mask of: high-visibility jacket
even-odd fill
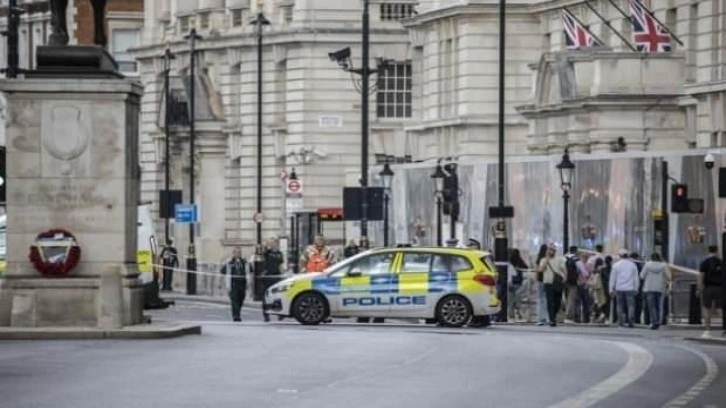
[[[331,254],[328,248],[319,249],[314,246],[310,246],[307,250],[305,254],[305,271],[309,273],[317,272],[321,272],[328,268],[331,264],[330,258]]]

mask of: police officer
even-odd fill
[[[284,261],[284,257],[282,253],[279,249],[278,243],[276,239],[270,239],[267,243],[264,254],[264,263],[263,292],[262,294],[264,302],[264,294],[268,288],[281,280],[282,276],[282,272],[281,267]],[[269,317],[263,307],[263,315],[265,322],[269,321]],[[278,320],[282,320],[282,316],[278,316]]]
[[[255,248],[255,252],[253,258],[253,262],[252,266],[254,278],[253,287],[253,301],[262,301],[264,294],[264,282],[265,268],[264,249],[262,245],[257,245]]]
[[[247,262],[242,255],[242,251],[240,247],[235,247],[231,258],[225,262],[220,271],[225,277],[226,286],[229,292],[233,320],[237,322],[241,322],[241,311],[245,299],[247,287],[247,280],[248,266]]]
[[[172,291],[172,285],[174,267],[177,268],[179,264],[178,259],[178,253],[176,248],[172,245],[172,241],[168,240],[160,255],[162,259],[163,273],[162,291]]]

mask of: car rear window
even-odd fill
[[[497,273],[497,269],[490,256],[484,256],[479,259],[487,266],[487,268],[492,272]]]

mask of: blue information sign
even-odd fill
[[[175,204],[175,220],[177,223],[188,224],[193,224],[198,222],[197,208],[195,204]]]

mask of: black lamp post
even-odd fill
[[[392,170],[388,162],[387,161],[384,165],[382,170],[379,174],[383,182],[384,190],[384,217],[383,221],[384,237],[384,247],[389,247],[389,220],[388,209],[390,197],[392,180],[395,174]]]
[[[262,244],[262,153],[262,95],[263,51],[263,26],[271,24],[260,10],[250,24],[256,25],[257,43],[257,164],[256,193],[257,197],[256,202],[256,242],[258,246]]]
[[[195,65],[196,41],[203,38],[197,34],[196,29],[192,28],[189,34],[183,37],[190,41],[190,77],[189,94],[190,140],[190,204],[195,205],[195,157],[196,143],[195,122],[196,118],[195,111]],[[197,278],[196,274],[195,237],[195,223],[190,223],[189,230],[189,242],[187,262],[187,286],[186,290],[188,295],[192,295],[196,294],[196,288]]]
[[[24,9],[18,6],[18,0],[9,0],[8,9],[7,30],[1,33],[7,37],[7,67],[3,71],[6,75],[7,78],[17,78],[18,73],[23,72],[19,67],[19,35],[20,15],[26,13]]]
[[[337,63],[346,71],[361,77],[360,85],[354,83],[361,95],[361,176],[360,180],[361,190],[361,237],[367,236],[368,208],[368,199],[367,195],[368,181],[369,139],[369,100],[371,92],[371,88],[369,84],[370,76],[385,69],[390,61],[379,58],[376,70],[369,67],[370,57],[370,25],[369,0],[363,0],[362,27],[362,59],[360,68],[354,68],[351,58],[351,51],[349,47],[328,54],[329,58]]]
[[[570,190],[572,186],[572,180],[575,168],[575,164],[570,159],[568,150],[566,149],[561,162],[555,167],[559,170],[564,203],[563,222],[563,252],[566,253],[569,251],[569,208]]]
[[[444,180],[446,176],[442,168],[440,163],[438,163],[434,173],[431,176],[435,183],[435,189],[437,220],[436,232],[437,236],[437,246],[443,246],[442,231],[442,200],[444,184]]]
[[[168,210],[170,207],[170,196],[169,192],[170,186],[170,115],[170,101],[171,97],[170,80],[171,60],[175,59],[174,55],[171,51],[169,47],[167,47],[162,57],[164,66],[164,78],[165,120],[164,124],[165,140],[165,153],[164,157],[165,175],[165,181],[166,203],[163,204]],[[165,245],[169,245],[170,241],[170,223],[168,213],[165,222]]]

